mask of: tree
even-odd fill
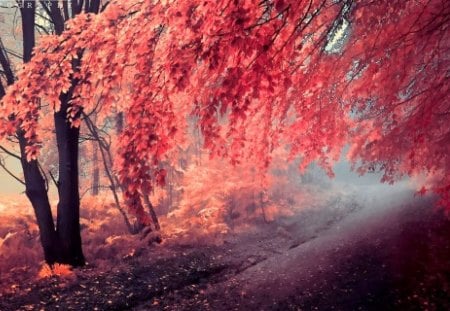
[[[77,79],[69,78],[69,84],[67,92],[58,94],[55,100],[61,108],[53,114],[59,160],[58,173],[59,179],[57,183],[59,198],[56,227],[54,223],[47,192],[47,182],[36,157],[29,157],[28,152],[34,148],[30,143],[33,137],[23,126],[26,122],[14,111],[10,111],[5,117],[11,124],[13,132],[7,133],[17,138],[20,149],[20,159],[24,175],[26,192],[35,212],[40,232],[41,243],[43,247],[45,259],[50,264],[57,262],[70,264],[75,266],[84,265],[84,256],[82,252],[81,243],[79,217],[78,160],[78,149],[79,129],[71,126],[66,117],[72,95],[71,89],[77,85]],[[75,1],[64,1],[59,6],[57,2],[41,1],[42,8],[46,13],[52,24],[54,35],[60,35],[64,29],[64,22],[83,12],[97,13],[100,9],[100,0],[86,1]],[[29,63],[32,57],[32,51],[35,45],[35,27],[36,1],[23,1],[20,5],[23,39],[23,63]],[[6,61],[2,61],[2,66],[6,74],[6,82],[10,85],[14,80],[12,64]],[[77,61],[73,61],[70,67],[66,68],[70,73],[77,69],[78,65]],[[36,109],[43,111],[41,102],[37,103]]]
[[[405,175],[425,174],[435,179],[428,187],[441,196],[441,204],[450,208],[449,193],[450,188],[448,151],[450,106],[448,89],[449,41],[448,19],[450,7],[445,0],[413,1],[402,0],[386,1],[271,0],[173,1],[118,1],[114,1],[99,15],[81,14],[66,24],[66,30],[59,35],[42,38],[33,58],[24,68],[15,84],[7,89],[0,108],[2,137],[12,135],[17,127],[25,133],[27,159],[34,164],[42,139],[40,122],[47,114],[41,103],[46,102],[58,117],[55,124],[62,141],[72,142],[58,151],[75,166],[76,141],[71,139],[78,131],[82,110],[92,110],[100,98],[105,115],[123,111],[125,120],[119,143],[120,156],[115,164],[128,206],[145,224],[151,222],[142,201],[155,185],[164,183],[165,171],[159,164],[185,131],[188,114],[195,116],[204,136],[204,143],[213,155],[226,156],[236,163],[243,156],[253,155],[258,168],[264,170],[270,162],[272,149],[283,144],[290,146],[290,159],[300,156],[302,170],[315,160],[332,176],[332,163],[339,158],[342,148],[349,142],[352,146],[349,157],[362,172],[371,169],[384,169],[386,182]],[[66,175],[71,185],[70,193],[76,193],[75,170]],[[72,213],[69,218],[75,223],[77,215]]]
[[[360,172],[379,168],[384,171],[383,181],[391,183],[405,175],[413,176],[424,174],[427,180],[419,193],[430,190],[440,196],[439,204],[450,211],[450,170],[449,145],[450,141],[449,58],[450,44],[448,22],[450,7],[446,1],[429,1],[422,3],[412,3],[408,1],[395,1],[385,6],[381,4],[361,6],[355,22],[368,16],[367,29],[355,28],[352,41],[352,48],[346,51],[346,56],[354,60],[349,86],[345,90],[345,100],[352,100],[358,123],[354,126],[352,135],[353,143],[349,156],[354,162],[361,158]],[[356,38],[368,38],[364,43]]]

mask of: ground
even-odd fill
[[[450,234],[450,220],[433,208],[429,199],[416,199],[413,203],[404,204],[399,201],[384,205],[365,206],[359,202],[347,199],[328,202],[327,206],[305,209],[293,216],[226,234],[219,242],[209,243],[167,241],[144,248],[135,249],[115,262],[114,266],[91,264],[68,275],[39,279],[20,279],[20,283],[3,288],[0,298],[0,310],[268,310],[450,310],[450,251],[448,241]]]

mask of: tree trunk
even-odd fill
[[[44,254],[45,259],[48,264],[53,264],[58,261],[58,241],[47,191],[46,182],[40,170],[37,160],[27,161],[25,149],[28,143],[21,129],[17,129],[16,133],[19,143],[21,159],[21,164],[25,180],[26,194],[31,203],[35,213],[40,233],[40,239]],[[24,63],[29,62],[32,56],[32,52],[35,42],[34,24],[35,22],[35,1],[25,1],[24,6],[21,10],[23,41],[23,59]],[[5,54],[2,58],[2,66],[6,73],[8,85],[11,85],[14,81],[12,70]]]
[[[26,159],[25,148],[27,143],[22,132],[18,131],[18,135],[21,154],[21,162],[24,175],[26,190],[26,194],[31,203],[35,213],[40,233],[40,239],[44,254],[45,260],[48,264],[53,264],[58,261],[57,248],[57,243],[58,241],[56,233],[51,209],[47,193],[45,181],[39,169],[37,160],[33,160],[29,162]]]
[[[71,127],[67,120],[67,110],[73,89],[78,81],[74,80],[70,92],[60,96],[61,104],[61,110],[54,115],[59,157],[59,180],[58,185],[59,201],[57,209],[57,223],[55,227],[47,191],[47,186],[45,176],[41,170],[37,160],[32,160],[28,163],[25,150],[28,144],[23,132],[19,127],[16,132],[19,141],[21,161],[25,180],[26,194],[30,201],[34,210],[40,232],[40,238],[46,262],[51,265],[55,263],[65,263],[75,266],[84,265],[85,261],[82,251],[79,218],[79,212],[80,204],[78,184],[78,147],[79,129]],[[20,8],[22,25],[23,41],[23,63],[29,62],[32,56],[32,50],[35,45],[35,22],[36,0],[25,0]],[[52,5],[49,14],[55,28],[56,34],[61,34],[64,29],[64,18],[58,6]],[[6,77],[7,86],[14,83],[14,75],[6,54],[1,46],[0,64]],[[85,3],[88,12],[98,13],[100,7],[100,0],[92,0]],[[73,6],[72,17],[82,12],[82,3],[76,11]],[[0,81],[0,97],[5,94],[3,86]],[[66,13],[65,19],[71,18]]]
[[[82,250],[79,218],[80,210],[78,171],[78,150],[79,128],[73,127],[67,119],[67,110],[69,106],[68,102],[71,96],[71,92],[60,96],[61,105],[61,109],[54,114],[54,118],[59,158],[59,177],[58,186],[59,202],[57,208],[57,226],[56,230],[60,243],[60,252],[58,262],[69,264],[75,266],[81,266],[85,264],[85,260]]]
[[[100,175],[99,166],[98,161],[99,163],[98,154],[98,142],[96,141],[92,141],[93,150],[92,169],[93,169],[92,174],[92,188],[91,193],[94,197],[95,196],[99,194],[100,180]]]

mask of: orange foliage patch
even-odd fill
[[[70,279],[74,278],[75,276],[74,272],[72,270],[71,266],[63,264],[55,264],[52,266],[47,265],[49,264],[44,264],[41,268],[38,274],[38,279],[43,279],[56,276],[56,277],[60,277]]]

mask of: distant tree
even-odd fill
[[[450,139],[449,64],[449,26],[450,6],[446,0],[412,1],[403,0],[383,1],[276,0],[160,1],[125,1],[115,0],[99,15],[81,14],[66,24],[66,30],[59,35],[42,38],[33,58],[20,74],[17,82],[7,90],[0,108],[2,138],[11,135],[18,129],[24,133],[23,152],[29,161],[24,166],[33,165],[43,142],[40,122],[54,110],[55,124],[59,145],[60,165],[65,171],[60,173],[61,222],[65,229],[57,230],[68,256],[46,258],[76,264],[83,263],[79,239],[77,188],[77,136],[83,110],[92,110],[101,98],[104,115],[123,111],[124,128],[118,141],[119,156],[115,164],[128,206],[144,223],[151,223],[151,217],[145,212],[143,199],[156,184],[163,184],[166,172],[159,164],[184,132],[189,114],[196,117],[204,137],[204,144],[213,155],[225,156],[236,162],[248,153],[253,156],[256,168],[265,169],[270,162],[272,150],[281,144],[288,144],[291,158],[300,157],[302,170],[315,160],[332,176],[332,163],[338,159],[344,145],[351,143],[350,159],[359,164],[360,172],[378,168],[385,172],[384,180],[390,182],[404,175],[424,174],[434,178],[427,187],[441,196],[441,204],[450,208],[449,192],[450,188],[448,145]],[[43,216],[37,213],[38,223]]]

